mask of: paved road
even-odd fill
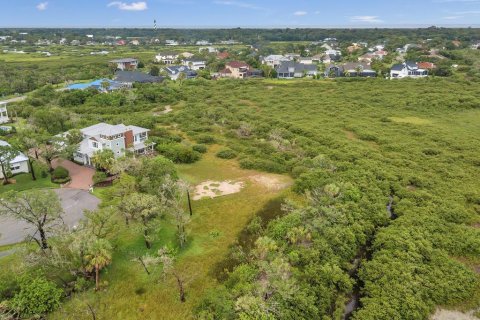
[[[25,95],[21,96],[19,96],[5,100],[1,101],[0,102],[6,102],[7,104],[10,103],[26,100],[25,99],[28,97]],[[58,92],[67,90],[67,88],[59,88],[54,90]]]
[[[59,197],[64,210],[63,219],[66,225],[72,227],[76,225],[83,216],[83,210],[94,210],[98,207],[100,200],[88,192],[83,190],[67,189],[56,189],[55,191]],[[1,217],[0,220],[0,245],[4,245],[16,243],[23,241],[27,235],[33,233],[31,228],[25,223],[14,220],[10,218]]]

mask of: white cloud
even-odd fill
[[[116,7],[120,10],[131,11],[143,11],[148,9],[147,4],[145,1],[128,3],[117,1],[113,1],[115,2],[111,2],[106,6],[111,7]]]
[[[351,22],[371,23],[380,23],[384,21],[378,18],[380,17],[376,16],[354,16],[349,18]]]
[[[241,8],[243,8],[255,10],[265,10],[265,9],[249,3],[237,1],[225,0],[219,0],[212,2],[219,5],[233,6]]]
[[[462,16],[446,16],[442,18],[445,20],[454,20],[459,19],[464,17]]]
[[[48,5],[48,2],[42,2],[40,3],[36,6],[37,10],[42,11],[46,10]]]
[[[295,16],[304,16],[308,14],[308,12],[304,11],[297,11],[293,13]]]

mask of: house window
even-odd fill
[[[116,146],[119,146],[119,142],[118,143],[117,141]]]
[[[94,148],[98,148],[98,143],[94,141],[92,141],[92,147]]]
[[[14,171],[20,169],[20,166],[18,165],[14,166],[12,166],[10,167],[11,171]]]

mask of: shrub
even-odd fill
[[[95,185],[96,184],[105,181],[107,179],[107,175],[106,173],[101,171],[96,171],[93,177],[93,181]]]
[[[193,146],[192,149],[197,152],[202,153],[206,153],[207,151],[207,147],[205,145],[201,144],[197,144]]]
[[[58,167],[53,170],[52,175],[52,177],[51,178],[53,183],[65,183],[69,181],[70,181],[69,173],[67,169],[61,166]]]
[[[215,138],[213,136],[202,134],[197,136],[196,141],[201,144],[212,144],[216,142]]]
[[[22,282],[20,286],[20,290],[13,298],[10,303],[10,307],[18,313],[23,318],[40,318],[44,315],[55,310],[59,307],[61,298],[63,293],[61,289],[57,288],[55,284],[43,278],[38,278],[34,279],[29,279]]]
[[[237,157],[237,155],[233,150],[229,149],[223,149],[218,152],[217,152],[216,156],[219,158],[224,159],[232,159]]]
[[[199,160],[201,156],[199,152],[195,151],[191,148],[183,145],[177,144],[174,145],[170,144],[163,144],[161,145],[157,145],[156,150],[161,154],[168,159],[169,159],[175,163],[193,163]]]

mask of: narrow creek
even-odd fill
[[[362,261],[368,260],[371,258],[371,254],[370,250],[372,242],[375,237],[373,234],[372,238],[367,241],[366,245],[362,247],[359,251],[352,264],[353,266],[349,273],[350,277],[351,277],[355,280],[355,284],[352,293],[348,302],[346,303],[342,319],[346,320],[350,320],[355,310],[356,310],[360,307],[361,289],[363,285],[360,280],[358,274]],[[393,208],[394,198],[393,191],[389,196],[389,200],[386,206],[386,210],[388,215],[391,220],[394,220],[398,217]]]

